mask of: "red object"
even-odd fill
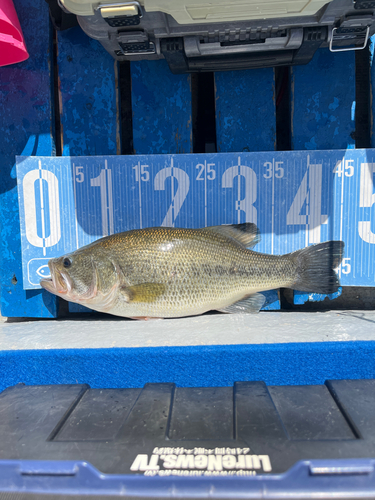
[[[29,57],[20,24],[12,0],[0,0],[0,66],[3,66],[23,61]]]

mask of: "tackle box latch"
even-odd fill
[[[134,32],[122,33],[117,34],[117,40],[121,50],[115,52],[118,55],[127,55],[152,54],[156,53],[155,44],[149,40],[148,34],[142,31],[132,31]]]
[[[366,47],[370,33],[370,28],[374,21],[374,15],[362,15],[358,16],[349,16],[345,18],[340,22],[339,26],[333,27],[329,42],[329,48],[331,52],[347,51],[354,50],[360,50]]]
[[[140,25],[140,20],[143,16],[142,6],[136,1],[132,2],[126,2],[106,4],[100,4],[95,10],[99,10],[104,20],[112,27],[118,27]]]

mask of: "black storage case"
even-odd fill
[[[142,389],[91,389],[86,385],[17,386],[6,389],[0,396],[0,498],[30,498],[41,493],[51,495],[44,498],[60,498],[62,494],[69,498],[108,498],[125,495],[130,498],[166,497],[274,498],[287,497],[310,498],[318,494],[320,498],[347,498],[353,495],[369,498],[375,496],[374,461],[369,458],[375,456],[375,380],[341,380],[315,386],[267,386],[261,382],[240,382],[231,387],[182,388],[169,384],[148,384]]]

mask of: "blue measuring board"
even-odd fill
[[[344,286],[375,286],[375,149],[362,150],[302,151],[279,152],[77,157],[17,157],[17,171],[22,249],[23,285],[25,289],[39,288],[40,279],[49,275],[47,263],[49,259],[75,250],[103,236],[127,230],[154,226],[197,227],[254,221],[258,226],[263,238],[254,250],[274,254],[284,254],[321,241],[343,239],[346,245],[345,257],[338,271]]]

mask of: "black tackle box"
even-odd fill
[[[135,1],[113,0],[47,0],[55,26],[61,29],[70,27],[75,20],[74,15],[87,35],[99,41],[109,53],[118,61],[147,59],[151,60],[166,59],[172,72],[179,73],[228,70],[303,64],[309,63],[318,48],[329,47],[332,52],[363,49],[375,29],[375,1],[359,0],[253,0],[197,2],[193,0],[143,0]]]
[[[14,386],[7,389],[0,395],[0,498],[75,498],[115,498],[123,496],[131,498],[207,498],[313,498],[375,497],[374,460],[375,454],[375,380],[332,380],[323,385],[305,386],[267,386],[261,382],[240,382],[231,387],[182,388],[171,384],[148,384],[142,388],[112,389],[92,389],[85,385]]]

